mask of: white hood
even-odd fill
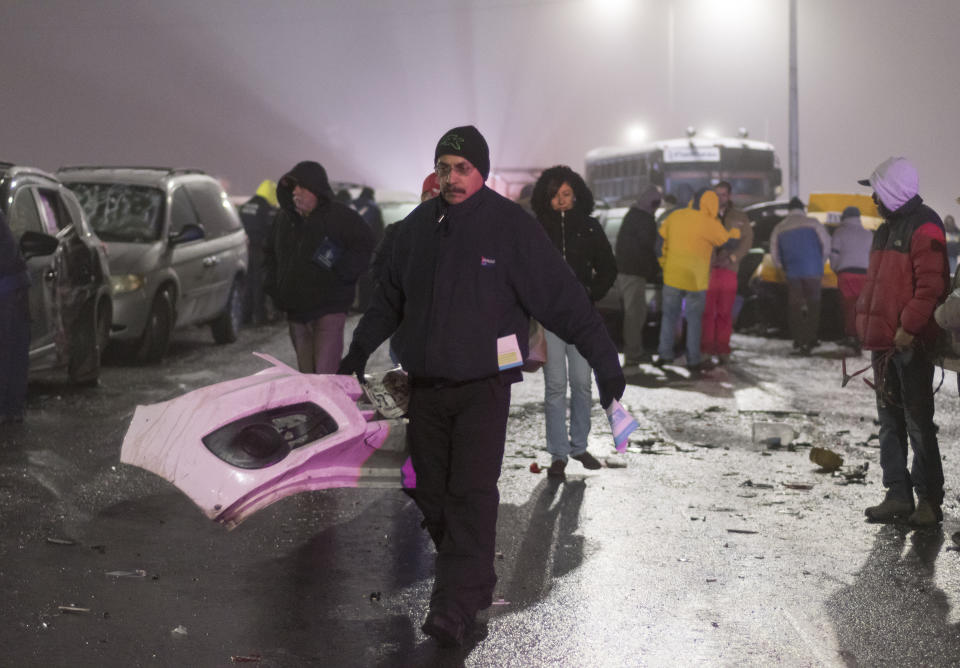
[[[895,211],[908,201],[917,195],[919,191],[918,174],[915,168],[907,159],[900,157],[891,157],[879,165],[868,179],[859,182],[863,185],[868,185],[873,188],[883,205],[890,211]]]

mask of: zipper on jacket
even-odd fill
[[[561,211],[561,254],[564,260],[566,260],[565,245],[565,211]]]

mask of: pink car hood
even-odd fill
[[[303,374],[267,355],[254,353],[272,365],[256,374],[201,388],[166,402],[137,407],[121,447],[121,462],[143,468],[167,479],[187,495],[207,516],[232,528],[256,511],[284,497],[303,491],[340,487],[414,487],[406,443],[406,423],[403,419],[380,420],[372,406],[364,410],[356,404],[364,392],[354,376]],[[235,466],[216,454],[202,439],[239,420],[260,421],[255,428],[270,431],[280,422],[257,416],[267,410],[306,404],[318,405],[335,423],[335,430],[313,441],[292,448],[278,461],[264,465]]]

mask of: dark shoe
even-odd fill
[[[716,365],[710,360],[705,359],[700,362],[696,364],[687,365],[688,370],[694,373],[702,372],[706,372],[714,369]]]
[[[801,345],[792,350],[790,354],[793,356],[802,357],[809,357],[812,352],[812,347],[808,345]]]
[[[721,354],[717,356],[717,363],[722,366],[728,364],[730,360],[730,354]]]
[[[669,358],[658,357],[653,363],[654,366],[659,367],[663,367],[667,365],[671,365],[675,362],[672,358],[668,359]]]
[[[554,460],[546,471],[549,478],[565,479],[565,473],[566,461],[562,460]]]
[[[422,627],[422,631],[428,636],[433,637],[442,648],[458,647],[462,645],[466,628],[465,623],[448,614],[438,611],[430,611]]]
[[[930,527],[935,526],[942,521],[943,517],[942,511],[940,507],[932,504],[927,500],[923,498],[919,498],[916,509],[908,518],[909,524],[919,527]]]
[[[572,458],[580,462],[586,469],[593,470],[601,469],[603,464],[587,451],[586,451],[579,455],[571,455]]]
[[[888,489],[884,501],[878,505],[869,507],[865,509],[865,514],[870,521],[877,522],[891,522],[898,518],[904,518],[912,514],[914,510],[914,505],[912,498],[908,499],[896,494],[892,491]]]

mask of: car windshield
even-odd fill
[[[104,241],[114,241],[139,243],[157,241],[161,236],[164,193],[158,188],[126,184],[96,183],[71,183],[67,186],[75,193],[97,235]]]

